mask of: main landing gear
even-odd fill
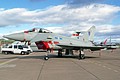
[[[78,58],[79,60],[84,59],[85,59],[85,55],[82,49],[79,50],[79,54]],[[48,60],[49,59],[48,55],[50,52],[50,51],[49,49],[46,53],[45,57],[44,55],[44,60]],[[58,57],[62,57],[62,49],[61,49],[59,50],[58,51]],[[67,54],[73,53],[71,51],[73,50],[68,50],[69,53]]]
[[[58,52],[58,57],[62,57],[62,49],[59,49]]]
[[[80,60],[81,59],[85,59],[85,55],[83,51],[81,50],[79,51],[79,55],[78,59]]]
[[[85,55],[82,48],[81,50],[80,48],[79,53],[78,59],[80,60],[81,59],[85,59]],[[73,55],[73,50],[71,49],[66,49],[66,51],[65,55]]]

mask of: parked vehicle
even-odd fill
[[[11,44],[9,45],[5,45],[1,47],[1,52],[5,54],[10,54],[8,53],[17,54],[31,54],[29,53],[33,52],[31,48],[30,47],[30,46],[23,45],[17,44]]]

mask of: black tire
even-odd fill
[[[85,54],[81,54],[81,59],[85,59]]]
[[[58,57],[62,57],[62,49],[59,49],[58,52]]]
[[[79,54],[79,59],[85,59],[85,54]]]
[[[8,52],[4,52],[4,54],[8,55]]]
[[[62,57],[62,53],[58,53],[58,57]]]
[[[25,55],[25,51],[24,53],[22,50],[21,55]]]
[[[46,56],[45,55],[44,60],[48,60],[49,58],[50,57]]]

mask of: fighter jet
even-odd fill
[[[116,49],[120,47],[116,45],[116,44],[111,42],[111,36],[108,42],[108,39],[106,39],[102,42],[99,43],[101,44],[95,44],[99,46],[104,46],[109,47],[106,49],[110,50],[108,49]]]
[[[99,50],[105,48],[104,46],[96,46],[93,44],[93,40],[95,31],[95,26],[92,26],[89,30],[82,35],[82,37],[78,35],[80,35],[80,32],[75,32],[77,33],[73,35],[75,36],[74,38],[62,35],[56,34],[57,33],[53,33],[50,31],[42,28],[36,29],[38,28],[35,28],[31,30],[25,31],[21,33],[7,35],[3,37],[5,37],[9,39],[17,40],[22,41],[31,42],[35,42],[38,48],[38,49],[42,49],[47,50],[48,53],[45,55],[44,59],[47,60],[49,59],[48,54],[50,52],[55,49],[59,50],[58,51],[58,56],[62,56],[62,50],[65,49],[66,51],[66,55],[73,54],[73,50],[78,50],[79,52],[79,59],[84,59],[85,57],[85,55],[83,51],[85,49],[91,49],[89,50],[94,51]]]

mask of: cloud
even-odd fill
[[[39,25],[39,26],[51,24],[52,25],[48,28],[56,32],[57,32],[62,34],[71,33],[76,30],[80,30],[84,31],[88,29],[90,27],[94,25],[98,28],[97,29],[98,34],[104,32],[108,33],[110,32],[117,33],[114,31],[117,31],[120,26],[115,26],[111,24],[112,25],[109,25],[107,24],[114,20],[114,18],[119,11],[120,11],[120,7],[111,5],[103,4],[91,4],[86,6],[73,8],[68,8],[70,7],[66,4],[64,5],[53,6],[43,9],[31,10],[33,11],[23,8],[15,8],[6,10],[6,9],[1,8],[0,11],[0,27],[2,27],[14,25],[14,26],[20,24],[32,24]],[[60,25],[62,26],[59,26]]]
[[[115,41],[120,42],[120,32],[119,34],[120,30],[120,25],[114,25],[106,24],[104,25],[98,25],[97,28],[96,32],[97,30],[96,35],[96,41],[104,41],[106,39],[110,39],[111,36],[112,41],[115,42]]]
[[[0,26],[4,26],[20,24],[28,23],[32,23],[47,24],[77,24],[81,22],[82,24],[82,22],[89,23],[104,23],[107,19],[108,21],[112,19],[110,16],[114,16],[114,14],[120,11],[120,7],[113,6],[104,4],[93,4],[88,6],[76,8],[71,9],[67,8],[69,6],[65,5],[60,5],[47,8],[43,10],[37,10],[31,11],[24,8],[16,8],[5,10],[5,9],[0,11],[0,15],[1,17],[0,16],[1,23],[0,21]]]

